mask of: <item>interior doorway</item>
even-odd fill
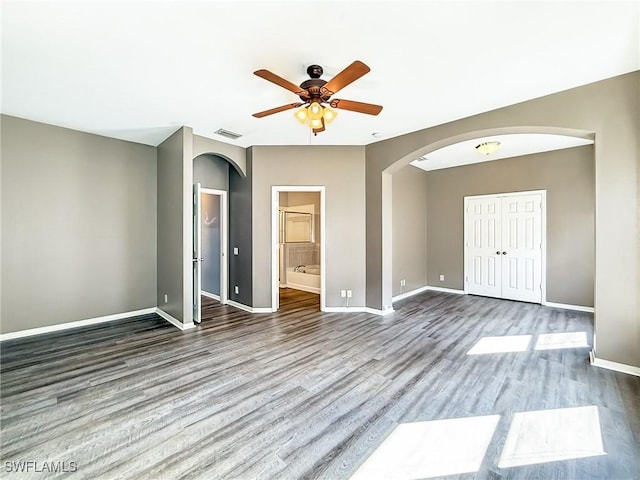
[[[194,244],[193,248],[194,282],[194,322],[200,323],[202,318],[202,296],[218,301],[225,305],[228,300],[228,278],[227,269],[228,217],[227,196],[227,191],[203,188],[198,184],[194,184]]]
[[[325,213],[325,191],[323,186],[273,186],[272,191],[272,311],[278,311],[282,305],[288,308],[298,306],[325,311]]]
[[[508,193],[492,195],[470,196],[464,198],[464,263],[465,293],[535,303],[545,303],[546,229],[546,190]]]

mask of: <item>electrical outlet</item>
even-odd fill
[[[235,255],[239,255],[239,249],[238,247],[234,247],[233,250],[233,254]]]
[[[444,274],[440,274],[439,279],[441,280],[439,281],[443,281],[445,280],[445,276]]]
[[[341,290],[341,298],[345,298],[346,296],[346,290]]]
[[[164,302],[165,304],[168,303],[168,295],[166,294],[164,294]]]
[[[406,286],[406,280],[404,279],[400,281],[400,286],[402,287]]]
[[[347,298],[351,298],[352,296],[352,290],[347,290]]]
[[[239,287],[236,285],[234,288],[234,290],[235,294],[239,294]]]

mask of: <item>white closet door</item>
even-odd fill
[[[501,211],[502,205],[500,197],[466,198],[466,222],[465,220],[467,251],[466,259],[467,263],[466,273],[467,285],[467,293],[495,297],[502,297],[501,243],[502,239],[501,222]]]
[[[465,198],[465,291],[471,294],[538,303],[542,303],[542,193],[523,193],[490,196],[470,197]]]
[[[528,195],[508,196],[502,198],[502,298],[537,303],[541,303],[542,249],[542,212],[541,207],[542,201],[540,193]]]

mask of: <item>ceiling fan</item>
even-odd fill
[[[300,107],[295,113],[295,117],[303,124],[308,124],[313,131],[314,135],[325,130],[325,125],[334,120],[337,114],[333,108],[342,109],[372,115],[378,115],[383,107],[378,105],[342,99],[330,99],[334,94],[370,71],[369,67],[359,60],[354,62],[328,81],[320,79],[323,73],[322,67],[318,65],[311,65],[306,69],[310,79],[304,81],[299,86],[265,69],[254,71],[255,75],[282,87],[298,95],[301,102],[291,103],[253,114],[257,119],[283,111]]]

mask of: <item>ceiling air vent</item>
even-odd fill
[[[230,139],[235,140],[241,137],[242,137],[242,135],[237,133],[232,132],[221,128],[214,132],[215,134],[223,136]]]

